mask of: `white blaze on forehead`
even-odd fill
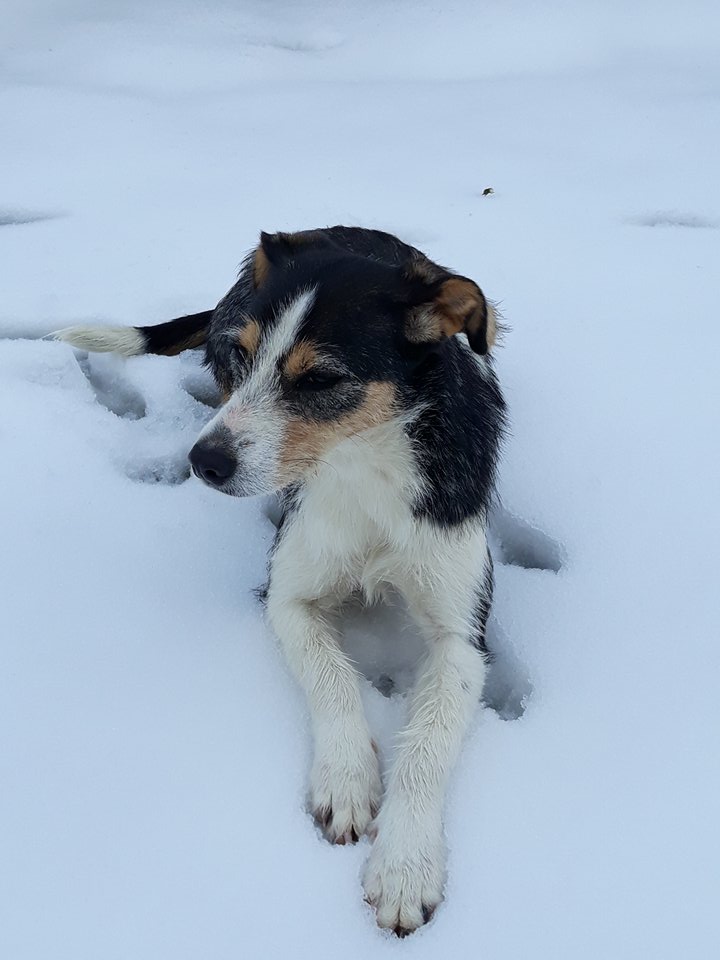
[[[316,292],[314,287],[302,291],[291,300],[278,308],[275,323],[263,339],[253,359],[250,372],[221,409],[200,434],[202,438],[209,437],[219,426],[228,429],[235,439],[244,439],[238,436],[241,431],[252,435],[245,438],[266,447],[277,445],[281,432],[273,402],[279,391],[279,360],[291,349],[297,338],[301,324],[312,307]]]
[[[279,361],[283,355],[289,351],[297,339],[299,328],[312,307],[315,297],[316,290],[312,288],[303,291],[288,303],[279,308],[276,320],[267,337],[262,341],[254,360],[251,372],[244,386],[251,387],[255,383],[276,379]],[[243,386],[238,392],[243,393]]]
[[[312,306],[315,298],[315,288],[310,288],[301,292],[292,300],[278,309],[275,322],[261,343],[252,363],[252,367],[249,374],[233,395],[226,408],[229,411],[236,403],[245,404],[265,400],[273,394],[279,385],[279,361],[292,347],[297,338],[300,327]]]

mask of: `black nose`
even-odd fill
[[[236,460],[226,452],[217,446],[207,446],[197,443],[189,453],[189,459],[195,474],[211,486],[220,486],[231,477],[237,466]]]

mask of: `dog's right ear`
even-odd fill
[[[487,301],[482,291],[476,283],[466,277],[450,273],[419,254],[404,269],[403,274],[407,285],[406,302],[409,308],[406,323],[405,333],[410,342],[421,344],[436,344],[458,333],[465,333],[472,350],[481,355],[486,355],[495,343],[497,326],[494,308]]]
[[[272,234],[261,232],[260,243],[253,256],[253,266],[252,270],[253,282],[256,289],[261,288],[266,282],[273,268],[281,269],[291,265],[296,258],[305,251],[333,246],[332,242],[322,230],[308,230],[291,233],[280,232]]]

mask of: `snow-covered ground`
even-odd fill
[[[4,960],[182,960],[279,957],[360,960],[376,956],[504,958],[715,958],[719,943],[719,527],[720,9],[715,2],[339,2],[27,2],[4,0],[0,73],[0,450],[0,957]],[[369,847],[333,848],[321,840],[304,809],[309,743],[305,708],[251,592],[262,580],[273,529],[265,502],[224,499],[187,477],[185,454],[211,411],[212,388],[195,355],[127,361],[80,354],[40,336],[78,320],[148,323],[212,306],[224,292],[259,231],[340,223],[387,228],[478,281],[501,304],[512,329],[497,357],[514,424],[499,483],[504,505],[494,522],[499,564],[493,635],[499,661],[452,784],[446,820],[451,862],[447,901],[429,926],[402,943],[377,931],[358,878]],[[367,683],[367,707],[386,753],[402,717],[410,633],[398,611],[352,619],[349,643],[373,679],[400,692],[388,699]]]

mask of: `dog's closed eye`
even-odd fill
[[[317,370],[311,370],[303,375],[295,382],[295,388],[301,391],[318,391],[331,389],[339,384],[345,379],[342,375],[335,373],[325,372]]]

